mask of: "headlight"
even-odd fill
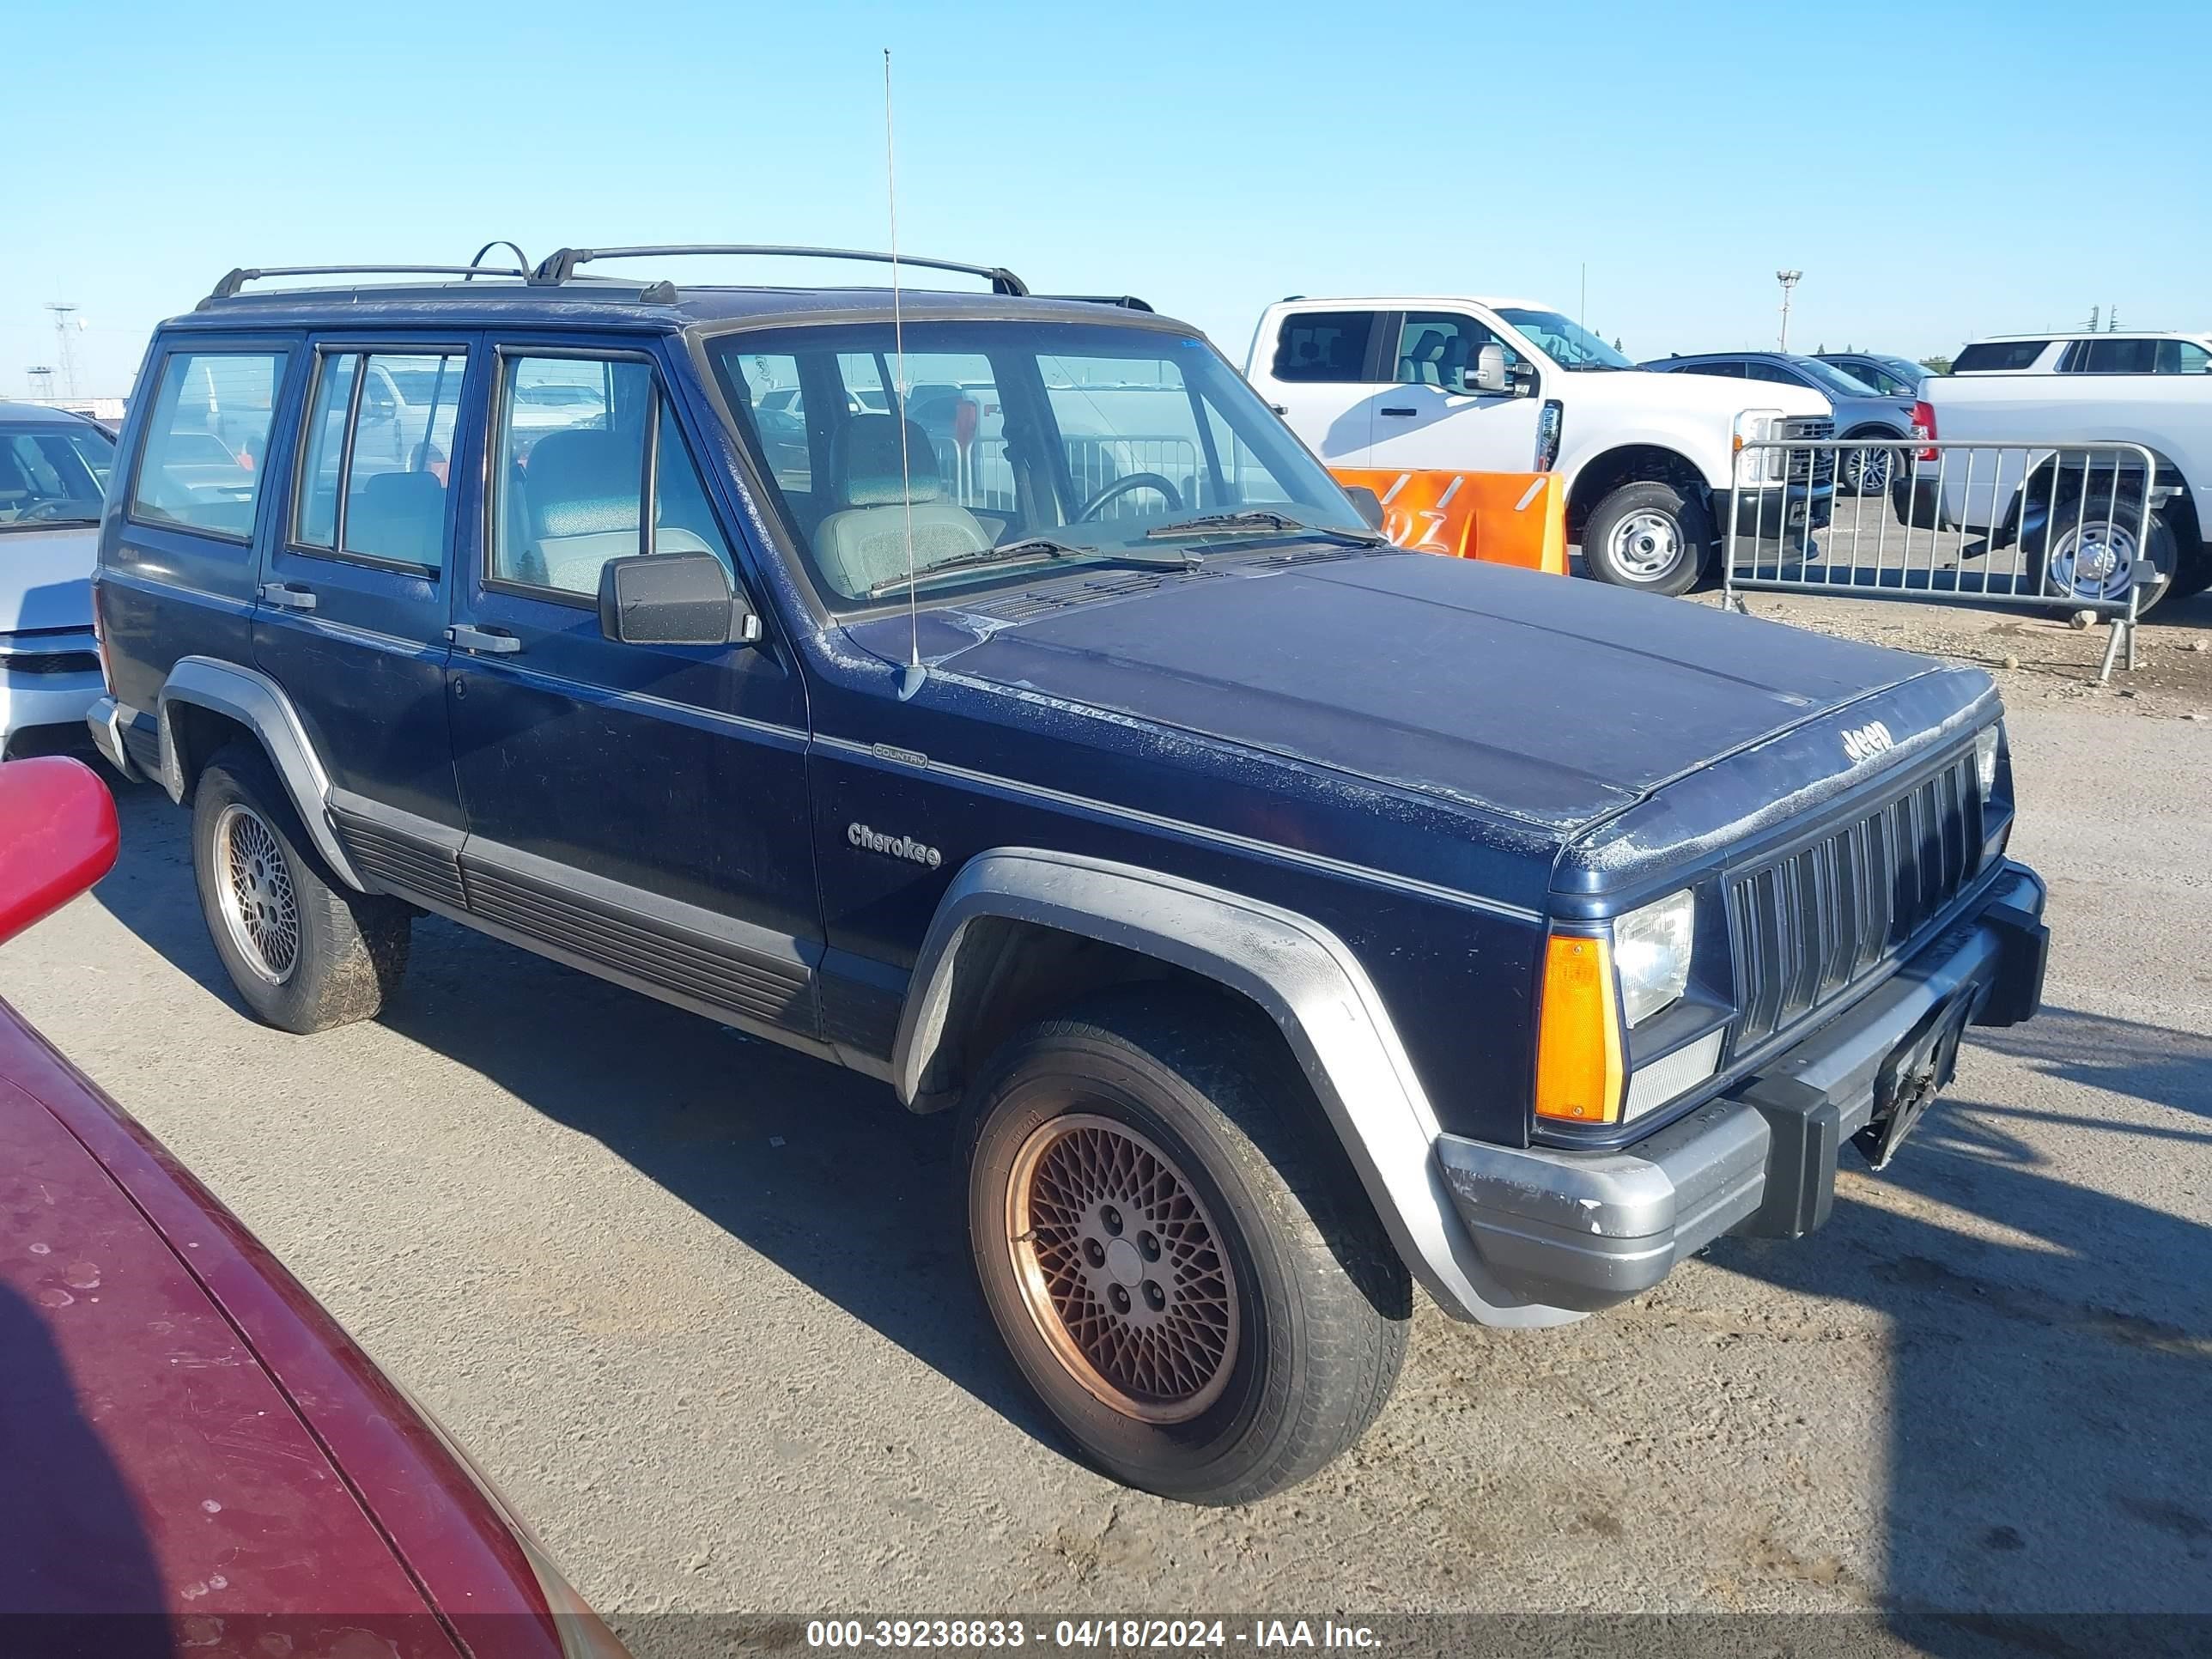
[[[1616,918],[1612,924],[1614,962],[1620,985],[1624,1018],[1632,1028],[1675,1002],[1686,989],[1693,944],[1695,910],[1692,892],[1684,890]]]
[[[1746,410],[1736,415],[1732,429],[1735,453],[1736,481],[1739,486],[1778,482],[1783,478],[1787,453],[1780,449],[1743,450],[1746,443],[1778,441],[1781,436],[1783,416],[1780,410]]]
[[[2001,721],[1978,731],[1975,739],[1977,781],[1981,799],[1985,803],[1991,799],[1996,784],[2002,727]]]

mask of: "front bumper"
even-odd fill
[[[1436,1152],[1455,1206],[1486,1263],[1502,1284],[1532,1300],[1579,1312],[1607,1307],[1655,1286],[1677,1264],[1723,1233],[1796,1237],[1825,1222],[1832,1205],[1839,1145],[1869,1124],[1889,1062],[1962,1010],[1973,1024],[2006,1025],[2030,1018],[2039,1003],[2047,940],[2043,883],[2023,866],[2007,864],[1980,906],[1923,947],[1883,982],[1724,1094],[1627,1149],[1601,1153],[1502,1147],[1449,1135],[1438,1137]]]
[[[79,728],[94,702],[104,694],[103,678],[96,668],[88,672],[30,672],[9,669],[6,656],[0,656],[0,755],[19,734],[40,728]]]
[[[1832,483],[1768,485],[1715,492],[1716,526],[1725,538],[1732,521],[1736,539],[1765,543],[1784,543],[1802,538],[1808,532],[1825,528],[1832,522],[1834,491]]]

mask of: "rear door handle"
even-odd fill
[[[1289,412],[1287,406],[1280,404],[1271,404],[1267,406],[1271,411],[1279,416],[1286,416]]]
[[[1380,414],[1386,416],[1410,417],[1417,416],[1418,411],[1415,408],[1405,406],[1383,406],[1379,410]]]
[[[262,601],[274,607],[304,612],[314,611],[317,606],[317,598],[312,591],[283,583],[267,583],[259,587],[258,595]]]
[[[464,649],[493,654],[506,654],[519,652],[522,647],[522,642],[519,638],[504,632],[464,624],[449,627],[445,630],[445,637],[451,644]]]

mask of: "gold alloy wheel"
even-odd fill
[[[1005,1207],[1007,1247],[1024,1303],[1048,1346],[1067,1372],[1103,1404],[1144,1423],[1172,1424],[1193,1419],[1221,1397],[1237,1356],[1240,1320],[1233,1276],[1224,1258],[1222,1237],[1183,1171],[1157,1145],[1125,1123],[1096,1115],[1072,1114],[1050,1119],[1030,1134],[1015,1156]]]

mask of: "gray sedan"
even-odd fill
[[[1912,433],[1914,398],[1886,394],[1818,357],[1797,354],[1745,351],[1668,356],[1638,365],[1647,371],[1686,373],[1724,378],[1740,378],[1812,388],[1827,397],[1833,409],[1836,433],[1839,440],[1907,438]],[[1840,488],[1865,495],[1882,494],[1900,457],[1898,451],[1872,448],[1839,451],[1837,475]]]

